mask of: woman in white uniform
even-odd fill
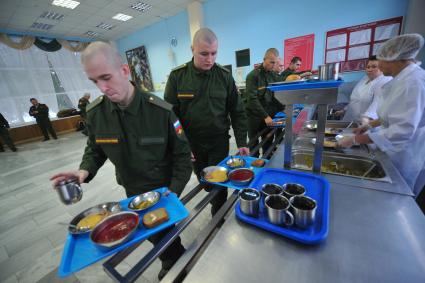
[[[415,196],[418,196],[425,184],[425,71],[414,62],[416,56],[424,44],[424,38],[418,34],[407,34],[392,38],[384,43],[378,51],[377,56],[380,68],[385,75],[393,76],[393,79],[382,87],[382,102],[377,111],[379,119],[371,122],[369,127],[381,126],[377,132],[366,131],[368,127],[363,127],[355,131],[356,135],[344,138],[338,142],[341,147],[349,147],[355,144],[363,144],[374,143],[381,151],[386,152],[412,190]]]
[[[378,61],[376,56],[370,56],[367,63],[366,70],[366,75],[357,83],[352,92],[349,104],[342,110],[336,112],[335,114],[339,116],[344,114],[343,121],[353,121],[366,123],[369,120],[377,119],[376,108],[377,92],[385,83],[392,79],[391,77],[384,76],[378,65]]]

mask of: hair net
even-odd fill
[[[377,56],[378,60],[390,61],[414,59],[424,44],[424,38],[419,34],[406,34],[404,35],[397,36],[387,41],[378,49]]]

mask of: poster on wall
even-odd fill
[[[389,19],[338,29],[327,32],[326,37],[325,59],[325,63],[341,62],[341,71],[346,72],[364,70],[367,62],[367,58],[372,55],[376,55],[378,48],[387,40],[395,36],[400,34],[401,30],[403,17],[398,17]]]
[[[311,34],[303,36],[297,37],[284,40],[284,65],[286,69],[289,66],[291,59],[296,56],[302,58],[302,64],[299,71],[304,71],[311,70],[313,65],[314,38],[314,34]]]
[[[131,71],[132,79],[139,88],[145,91],[154,91],[153,83],[149,64],[145,47],[141,46],[134,49],[126,51],[126,55],[129,66]]]

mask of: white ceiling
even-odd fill
[[[93,39],[114,40],[130,34],[140,29],[177,14],[185,9],[189,3],[194,2],[194,0],[86,0],[76,0],[81,3],[74,9],[63,8],[51,5],[52,0],[0,0],[0,31],[36,34],[54,38],[82,38]],[[138,2],[142,2],[152,5],[151,9],[143,13],[133,9],[129,6]],[[56,12],[64,15],[63,19],[59,21],[39,17],[44,12]],[[126,22],[119,21],[111,18],[118,13],[122,13],[134,17]],[[48,31],[31,27],[35,22],[50,24],[54,26]],[[110,31],[95,27],[101,23],[115,25]],[[99,36],[93,37],[84,34],[88,31],[98,32]]]

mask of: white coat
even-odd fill
[[[375,102],[376,92],[386,83],[393,78],[381,75],[370,82],[368,76],[364,76],[355,86],[350,97],[350,101],[348,105],[344,116],[342,120],[345,121],[361,121],[361,118],[364,116],[368,117],[372,119],[377,119],[376,108],[377,103],[373,104],[373,100]],[[374,108],[370,107],[372,104]]]
[[[425,171],[425,71],[415,64],[411,64],[402,70],[397,76],[382,87],[383,93],[383,103],[379,106],[377,112],[382,125],[379,131],[367,133],[370,138],[380,150],[388,154],[394,165],[399,171],[416,196],[417,196],[425,184],[425,179],[423,175]]]

